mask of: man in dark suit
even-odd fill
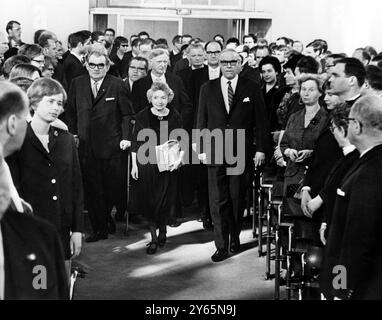
[[[69,36],[69,42],[71,50],[69,55],[66,58],[63,64],[63,84],[66,91],[69,91],[71,84],[72,80],[77,77],[83,75],[87,74],[86,68],[84,66],[85,58],[88,52],[89,47],[91,42],[91,39],[86,32],[81,31],[73,34]]]
[[[240,235],[245,204],[245,195],[250,183],[254,155],[253,148],[254,141],[256,141],[255,159],[255,167],[263,164],[265,160],[265,155],[270,143],[269,123],[263,97],[259,86],[247,79],[238,77],[241,67],[241,59],[238,53],[231,49],[225,49],[220,56],[220,64],[223,76],[218,79],[205,83],[201,89],[198,115],[197,128],[201,130],[207,129],[202,135],[201,153],[198,158],[208,165],[208,178],[210,203],[212,220],[214,225],[215,243],[217,250],[211,258],[214,262],[224,261],[228,256],[228,249],[233,253],[240,252]],[[213,130],[218,137],[214,139],[210,138]],[[237,159],[233,159],[232,155],[237,155]]]
[[[107,74],[110,66],[110,62],[105,47],[91,48],[87,58],[87,69],[89,74],[74,79],[69,92],[66,113],[70,132],[77,136],[79,144],[79,155],[83,171],[85,195],[88,199],[89,216],[92,224],[93,234],[85,241],[94,242],[108,237],[108,222],[111,210],[116,198],[120,195],[121,167],[121,149],[125,150],[129,147],[128,134],[128,122],[133,113],[127,90],[122,80]]]
[[[345,177],[338,189],[327,244],[325,255],[332,259],[326,259],[321,276],[326,278],[327,283],[331,284],[332,294],[335,298],[357,300],[382,300],[382,235],[380,231],[382,227],[382,199],[380,192],[382,185],[382,169],[381,165],[382,159],[382,98],[375,96],[366,96],[359,99],[353,106],[347,119],[349,123],[348,132],[349,140],[360,152],[360,158],[356,164]]]
[[[181,59],[182,59],[183,53],[181,49],[182,47],[182,37],[181,35],[177,35],[172,39],[173,49],[170,53],[170,63],[169,67],[171,71],[172,70],[176,63]]]
[[[25,136],[28,112],[28,101],[26,95],[16,86],[7,82],[1,82],[0,88],[0,195],[0,299],[18,300],[22,299],[35,300],[69,299],[69,293],[62,246],[57,231],[50,224],[25,213],[25,208],[13,184],[8,167],[3,158],[10,155],[21,147]]]

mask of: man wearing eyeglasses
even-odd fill
[[[331,277],[335,280],[328,282],[333,284],[332,290],[334,296],[341,299],[360,300],[382,300],[382,235],[380,231],[382,227],[382,199],[381,195],[382,181],[382,98],[375,96],[365,96],[356,101],[351,110],[348,119],[348,140],[360,151],[360,158],[356,164],[346,175],[337,191],[331,226],[327,242],[337,258],[335,265],[341,268],[332,271]],[[340,242],[334,241],[341,238]]]
[[[122,80],[108,74],[110,63],[106,48],[99,46],[93,46],[88,55],[86,65],[88,75],[78,77],[73,80],[68,96],[68,103],[66,109],[69,131],[76,136],[79,144],[79,155],[83,170],[85,197],[93,230],[93,234],[85,240],[89,242],[94,242],[108,238],[108,233],[113,233],[116,225],[109,218],[114,203],[121,193],[121,182],[122,151],[127,149],[130,145],[128,138],[128,123],[132,114],[132,109],[127,90]]]
[[[220,54],[220,66],[222,73],[222,77],[208,82],[201,87],[197,125],[198,129],[212,132],[216,130],[222,133],[223,141],[217,144],[218,139],[205,139],[206,135],[204,133],[198,149],[202,151],[198,158],[208,166],[208,180],[210,205],[212,220],[214,227],[215,243],[217,250],[211,258],[213,262],[224,261],[228,256],[228,250],[234,254],[240,252],[240,235],[245,204],[245,194],[250,185],[251,177],[253,173],[253,159],[257,168],[265,162],[265,155],[270,144],[270,131],[266,108],[260,87],[255,83],[245,78],[239,77],[241,69],[241,58],[235,50],[227,49]],[[245,133],[244,141],[239,141],[235,138],[226,141],[231,133],[234,137],[238,136],[241,132]],[[227,153],[237,155],[237,164],[232,164]],[[229,170],[236,165],[238,170],[233,173]],[[254,142],[256,140],[256,150],[253,150]],[[209,152],[207,144],[211,147]],[[244,149],[244,153],[239,151]]]

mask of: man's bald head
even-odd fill
[[[373,132],[380,135],[382,134],[382,98],[378,96],[368,95],[359,99],[353,106],[350,113],[349,117],[352,118],[358,119],[362,124],[363,129],[371,133]]]

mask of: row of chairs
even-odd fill
[[[253,234],[258,240],[258,253],[259,257],[265,257],[265,276],[266,280],[274,280],[274,299],[277,300],[281,299],[281,287],[285,285],[286,297],[287,300],[296,299],[300,300],[313,299],[320,299],[318,283],[318,279],[322,254],[322,249],[313,245],[309,241],[298,236],[295,231],[297,218],[285,215],[283,208],[283,181],[274,170],[270,168],[266,168],[262,171],[256,171],[253,183],[253,209],[254,213],[253,218]],[[283,270],[284,276],[280,276]]]

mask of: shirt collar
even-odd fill
[[[82,61],[84,57],[83,55],[79,55],[76,53],[72,51],[71,50],[71,54],[74,55],[82,64]]]
[[[105,78],[100,79],[102,80],[95,81],[94,79],[90,78],[91,82],[91,86],[93,87],[96,81],[97,83],[98,90],[99,90]]]
[[[237,85],[238,79],[239,78],[237,74],[234,78],[230,80],[226,78],[223,75],[221,78],[221,82],[226,86],[228,86],[228,81],[231,81],[231,85],[233,89],[235,89]]]
[[[374,147],[369,148],[363,152],[362,153],[360,156],[361,159],[364,155],[365,155],[370,151],[376,147],[377,146],[372,146]]]
[[[151,72],[152,81],[154,82],[158,79],[160,79],[161,82],[166,83],[166,79],[164,73],[162,76],[158,77],[156,76],[152,73]]]
[[[348,102],[351,102],[357,100],[360,96],[360,94],[358,94],[353,97],[345,100]]]
[[[349,154],[355,150],[357,148],[353,145],[349,145],[342,148],[343,153],[345,156]]]

